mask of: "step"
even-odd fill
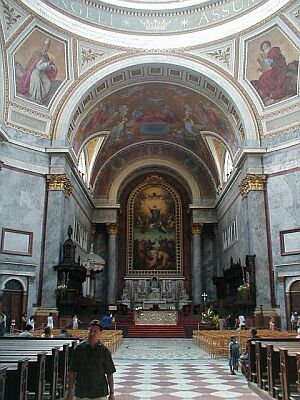
[[[179,326],[154,325],[133,325],[128,327],[128,331],[126,336],[130,338],[135,337],[135,338],[142,337],[158,337],[156,338],[165,337],[170,338],[174,337],[181,338],[185,338],[186,336],[184,328]]]

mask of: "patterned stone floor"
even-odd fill
[[[230,375],[226,360],[211,359],[208,354],[204,352],[196,346],[188,339],[124,339],[123,345],[112,355],[116,365],[115,382],[115,396],[117,400],[132,400],[136,399],[147,400],[170,400],[191,399],[212,400],[229,399],[258,400],[259,396],[252,392],[248,387],[244,376],[238,372],[236,376]]]

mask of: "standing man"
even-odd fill
[[[116,370],[110,353],[108,349],[100,340],[102,330],[102,326],[100,320],[92,320],[89,325],[89,330],[88,339],[80,343],[75,349],[71,360],[70,369],[68,380],[68,390],[66,400],[73,400],[75,395],[75,400],[108,400],[115,400],[114,393],[114,383],[113,374]],[[74,384],[75,386],[75,394],[74,392]]]
[[[102,325],[103,329],[110,329],[112,321],[111,316],[107,313],[103,316],[102,321]]]

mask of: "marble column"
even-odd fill
[[[192,233],[192,290],[193,304],[201,304],[202,298],[201,299],[202,290],[202,286],[201,263],[201,236],[203,229],[203,223],[193,223],[191,231]]]
[[[217,277],[222,276],[222,272],[220,269],[220,246],[219,239],[220,241],[219,234],[219,228],[217,223],[213,224],[213,272],[213,276]],[[216,287],[217,286],[213,285],[213,299],[216,299]]]
[[[116,304],[117,298],[117,255],[118,251],[117,244],[117,239],[118,229],[117,224],[113,223],[109,223],[111,224],[107,224],[108,236],[109,234],[108,243],[108,263],[107,267],[108,269],[108,273],[107,280],[108,278],[107,291],[107,303],[112,305]]]

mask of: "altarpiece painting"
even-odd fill
[[[127,273],[130,275],[148,276],[156,272],[158,275],[179,275],[182,270],[182,233],[181,229],[182,215],[182,207],[180,198],[177,192],[161,178],[157,176],[152,176],[144,183],[138,186],[131,194],[128,201],[128,218],[127,222],[128,232],[127,236],[128,240]]]

